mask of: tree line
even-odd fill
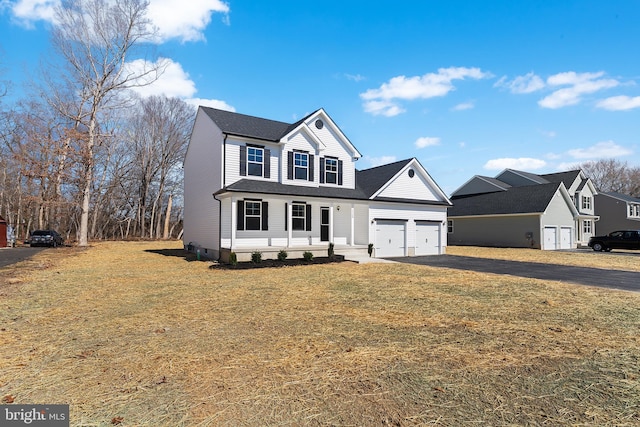
[[[84,247],[90,239],[175,238],[182,233],[182,164],[196,110],[182,100],[162,96],[138,97],[131,89],[154,82],[164,71],[162,61],[145,60],[146,66],[136,70],[127,66],[128,61],[152,55],[155,30],[146,16],[147,2],[140,0],[68,0],[56,7],[51,42],[53,55],[44,62],[37,82],[28,87],[26,98],[6,105],[9,84],[0,84],[0,214],[15,228],[18,238],[26,238],[31,230],[52,228]]]

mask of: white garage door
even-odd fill
[[[572,229],[568,227],[561,227],[561,232],[560,249],[569,249],[572,247],[571,240]]]
[[[404,221],[386,220],[376,220],[376,234],[375,257],[386,257],[405,256],[405,232],[406,222]]]
[[[417,222],[416,225],[416,238],[415,255],[432,255],[440,253],[440,230],[439,223]]]
[[[557,242],[556,235],[557,234],[556,227],[545,227],[544,230],[543,250],[553,250],[557,249],[556,242]]]

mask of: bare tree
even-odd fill
[[[631,167],[625,162],[614,159],[599,159],[601,160],[586,162],[577,166],[591,179],[598,191],[605,192],[615,192],[636,197],[640,196],[640,168],[636,167]]]
[[[95,147],[104,142],[102,123],[105,112],[126,104],[125,89],[152,83],[164,69],[156,63],[137,72],[127,67],[127,60],[155,36],[150,21],[145,17],[148,2],[140,0],[65,0],[56,8],[54,28],[52,34],[52,44],[63,60],[64,87],[73,89],[68,92],[76,95],[74,108],[59,108],[61,112],[86,130],[86,137],[83,141],[83,158],[81,210],[78,234],[78,244],[85,247],[88,243],[90,206],[94,181]]]

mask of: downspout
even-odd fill
[[[215,193],[211,196],[218,202],[219,208],[219,215],[218,226],[219,230],[218,245],[219,250],[218,251],[218,258],[216,261],[220,261],[221,243],[221,234],[222,230],[221,221],[222,212],[221,207],[221,200],[217,199]]]
[[[219,206],[218,233],[218,247],[219,249],[218,254],[218,258],[216,261],[220,261],[220,256],[222,229],[221,219],[222,215],[222,209],[221,200],[216,197],[215,193],[211,196],[217,201]],[[222,168],[222,188],[226,188],[226,146],[227,134],[224,134],[223,145]]]

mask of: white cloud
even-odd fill
[[[543,80],[533,72],[530,72],[523,76],[519,76],[510,81],[504,76],[497,81],[494,85],[494,87],[504,87],[514,94],[526,94],[534,92],[544,88],[545,84]]]
[[[370,167],[373,167],[382,165],[395,162],[397,160],[396,156],[388,156],[374,157],[364,156],[363,158],[368,164],[369,162]]]
[[[42,20],[52,22],[54,17],[54,9],[60,2],[60,0],[18,0],[17,2],[11,3],[2,1],[0,4],[3,8],[8,5],[15,19],[22,24],[28,27],[32,26],[34,22]]]
[[[628,110],[640,107],[640,96],[635,97],[623,96],[614,96],[602,100],[597,103],[596,107],[612,111]]]
[[[431,146],[435,146],[440,144],[440,138],[436,137],[419,137],[415,142],[415,147],[419,149]]]
[[[632,154],[632,151],[614,143],[612,140],[599,142],[590,147],[569,150],[568,153],[573,158],[582,160],[587,159],[596,159],[617,157]]]
[[[148,16],[159,29],[161,42],[174,38],[181,40],[182,42],[195,41],[200,41],[205,39],[203,32],[205,28],[209,25],[213,13],[219,13],[224,14],[224,20],[228,23],[228,14],[230,10],[228,4],[220,0],[188,0],[184,1],[176,0],[150,0],[148,10]]]
[[[151,63],[143,59],[135,60],[125,64],[125,72],[133,74],[141,74],[152,67],[160,65],[164,70],[157,80],[153,81],[156,75],[151,75],[147,77],[140,78],[138,83],[142,85],[131,89],[142,97],[146,97],[154,95],[165,95],[168,97],[189,98],[193,96],[197,91],[194,83],[183,69],[181,64],[166,58],[161,58],[155,63]]]
[[[365,80],[365,77],[359,74],[354,75],[352,74],[345,73],[344,76],[345,77],[349,80],[351,80],[357,82],[361,82],[359,81]]]
[[[370,89],[359,95],[364,101],[364,110],[375,115],[395,116],[405,111],[397,104],[396,100],[413,100],[444,96],[454,89],[453,80],[480,79],[491,77],[491,73],[483,72],[479,68],[451,67],[449,68],[440,68],[437,73],[428,73],[424,75],[411,77],[401,76],[394,77],[376,89]]]
[[[508,168],[512,169],[525,170],[535,170],[540,169],[546,166],[546,162],[543,160],[531,158],[499,158],[497,159],[493,159],[488,161],[483,167],[488,170],[502,170]]]
[[[236,112],[235,108],[224,101],[220,100],[211,99],[193,98],[189,98],[184,100],[187,103],[196,107],[201,106],[210,107],[218,109],[232,112]]]
[[[577,104],[582,101],[582,95],[594,93],[598,91],[614,87],[620,84],[617,80],[613,79],[601,78],[605,72],[589,73],[564,72],[550,76],[547,80],[548,86],[569,86],[557,90],[537,102],[541,107],[546,108],[555,109]]]
[[[223,20],[228,23],[228,15],[230,11],[228,4],[221,0],[150,0],[147,12],[147,16],[160,32],[158,42],[163,42],[169,39],[176,38],[183,42],[204,40],[204,30],[210,23],[212,14],[217,13],[223,14]],[[50,22],[54,21],[54,9],[60,4],[61,0],[19,0],[11,4],[10,9],[15,19],[27,27],[32,26],[34,22],[42,20]],[[3,6],[7,0],[0,0]]]
[[[473,102],[464,102],[466,103],[461,103],[457,105],[452,108],[452,111],[462,111],[466,110],[473,109],[475,106]]]

